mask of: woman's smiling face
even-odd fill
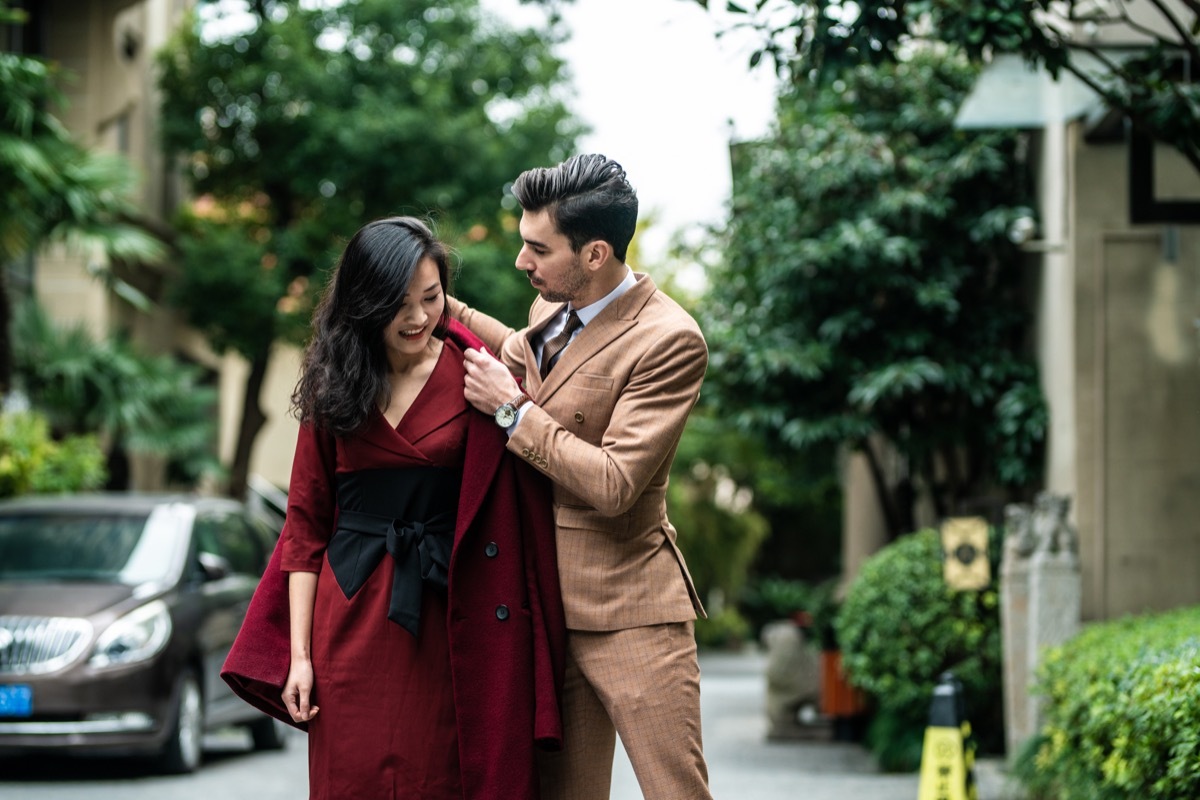
[[[442,316],[446,302],[436,262],[429,257],[421,261],[416,270],[394,318],[384,329],[383,336],[389,359],[393,361],[397,358],[404,360],[421,355],[430,342],[433,332]]]

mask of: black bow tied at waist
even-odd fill
[[[375,570],[386,553],[390,553],[394,563],[388,618],[416,636],[419,628],[422,588],[424,584],[446,593],[461,478],[460,470],[434,467],[414,467],[358,471],[339,474],[337,490],[338,511],[337,528],[328,546],[327,557],[337,582],[347,599],[352,598]]]

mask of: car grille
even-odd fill
[[[42,617],[0,616],[0,675],[38,674],[59,670],[78,658],[89,643],[92,635],[92,625],[84,619]]]

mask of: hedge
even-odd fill
[[[1067,643],[1047,651],[1038,670],[1035,691],[1044,698],[1044,722],[1039,733],[1017,762],[1017,772],[1034,797],[1058,800],[1171,800],[1200,797],[1200,606],[1092,624]]]

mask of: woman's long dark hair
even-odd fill
[[[350,436],[363,428],[374,408],[390,395],[383,329],[394,320],[420,262],[429,257],[436,263],[444,296],[450,292],[449,249],[438,240],[426,224],[414,217],[391,217],[370,222],[356,232],[347,245],[333,275],[313,314],[311,339],[305,351],[301,376],[291,398],[293,411],[302,424],[313,424],[340,436]],[[434,333],[444,337],[449,314],[445,310]]]

